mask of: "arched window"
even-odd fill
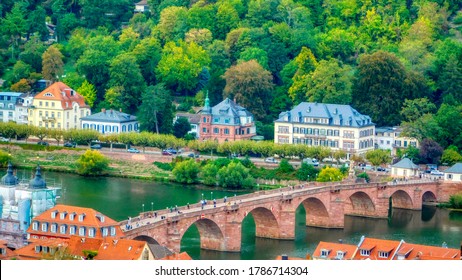
[[[125,132],[126,130],[126,126],[124,125],[122,125],[122,132]]]
[[[132,124],[129,124],[128,127],[128,131],[132,131]]]

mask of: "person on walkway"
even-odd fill
[[[187,209],[190,209],[190,206],[188,201],[187,205]]]
[[[214,208],[216,208],[216,199],[213,200]]]
[[[228,202],[227,201],[227,196],[225,196],[224,199],[224,203]]]

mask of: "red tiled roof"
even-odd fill
[[[5,252],[4,254],[0,254],[0,260],[8,260],[12,259],[17,258],[17,254],[12,250],[7,247],[8,242],[4,240],[0,240],[0,248],[1,248],[6,251]]]
[[[90,107],[85,104],[84,97],[82,96],[65,84],[61,82],[55,82],[47,88],[35,96],[34,99],[41,100],[48,100],[61,101],[62,109],[72,109],[72,103],[74,102],[78,103],[80,107]],[[45,96],[46,93],[51,93],[52,96]],[[71,96],[71,91],[74,93]],[[67,101],[67,106],[65,105]]]
[[[95,228],[95,237],[103,237],[100,229],[103,227],[115,227],[116,233],[116,237],[121,237],[124,235],[116,221],[91,208],[79,207],[59,204],[34,218],[31,224],[35,221],[42,223],[46,222],[50,225],[53,223],[57,224],[57,232],[50,232],[50,226],[47,232],[42,232],[40,226],[37,230],[33,230],[32,224],[27,231],[30,235],[46,236],[54,238],[70,238],[69,229],[67,229],[66,234],[60,234],[60,225],[77,226],[76,234],[78,234],[78,227],[83,226],[87,228]],[[70,220],[70,214],[75,214],[74,220]],[[83,214],[84,216],[83,220],[79,222],[79,216]],[[63,220],[61,218],[61,213],[66,213]],[[56,213],[55,218],[52,218],[52,212]]]
[[[63,247],[61,248],[67,247],[67,242],[63,239],[38,239],[33,242],[21,248],[15,250],[15,252],[18,256],[19,259],[26,260],[38,260],[42,259],[45,255],[45,254],[42,250],[38,252],[36,250],[36,246],[39,246],[51,248]]]
[[[318,245],[313,254],[313,258],[334,259],[338,258],[337,257],[337,252],[340,251],[344,252],[343,260],[344,259],[349,259],[353,258],[357,247],[354,245],[340,243],[336,243],[324,242],[320,241]],[[328,250],[329,252],[327,256],[325,257],[321,257],[321,251],[324,250]]]
[[[400,245],[400,241],[387,240],[370,238],[364,238],[363,243],[359,246],[359,250],[354,257],[355,260],[369,259],[376,260],[389,260],[393,256],[394,252],[398,247]],[[361,249],[366,250],[370,250],[370,255],[366,256],[361,255]],[[383,257],[379,256],[379,252],[384,252],[388,253],[387,257]]]
[[[182,252],[180,253],[175,253],[172,255],[170,255],[160,259],[161,260],[192,260],[192,258],[186,252]]]
[[[448,248],[433,246],[421,245],[419,244],[403,243],[398,252],[396,257],[393,259],[398,259],[398,256],[403,256],[407,260],[421,259],[430,260],[437,260],[441,259],[452,260],[460,260],[461,254],[459,249]]]

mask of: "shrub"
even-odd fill
[[[190,184],[198,182],[199,165],[192,159],[188,159],[190,160],[185,160],[176,164],[172,172],[175,177],[175,179],[177,182]]]
[[[294,169],[292,165],[291,165],[287,159],[282,159],[277,170],[278,173],[289,173],[294,171]]]
[[[369,175],[365,172],[359,174],[358,173],[357,178],[364,178],[366,181],[367,182],[371,181],[370,180],[370,179]]]
[[[239,160],[241,164],[245,166],[247,168],[251,168],[255,167],[254,163],[250,160],[248,156],[247,155],[244,159],[240,160]]]
[[[315,180],[316,177],[319,172],[319,170],[313,166],[306,163],[302,163],[301,167],[297,170],[296,177],[298,180],[303,181],[311,181]]]
[[[159,162],[154,162],[153,164],[160,169],[166,171],[171,171],[172,169],[172,168],[171,164],[167,163]]]
[[[0,151],[0,167],[5,168],[3,167],[7,167],[9,161],[11,161],[11,156],[7,153],[3,151]]]
[[[203,167],[201,172],[200,175],[201,180],[202,178],[202,183],[208,185],[216,185],[217,183],[217,174],[219,170],[219,168],[215,165],[213,163],[209,163]]]
[[[240,162],[231,162],[229,165],[221,168],[218,173],[218,182],[220,186],[227,188],[252,188],[255,184],[255,180],[250,174],[249,170],[243,166]]]
[[[77,173],[81,175],[87,176],[97,176],[102,174],[108,167],[109,160],[103,155],[98,151],[91,150],[87,150],[84,154],[80,156],[76,162],[77,168]]]
[[[317,181],[320,182],[341,181],[342,180],[344,175],[342,173],[339,169],[332,167],[324,167],[320,172],[317,178]]]
[[[451,195],[449,199],[449,207],[451,208],[458,209],[462,209],[462,193],[458,193],[458,194]]]
[[[231,160],[227,158],[219,158],[213,161],[214,165],[218,167],[219,169],[226,166],[230,164]]]

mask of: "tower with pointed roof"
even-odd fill
[[[200,140],[211,140],[219,142],[224,142],[249,139],[256,135],[256,130],[253,115],[247,110],[228,98],[227,98],[218,104],[212,107],[210,105],[210,101],[207,92],[203,108],[201,112],[200,127]]]

